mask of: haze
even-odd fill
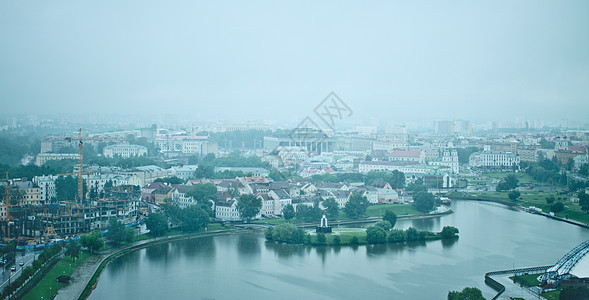
[[[200,120],[294,120],[303,118],[333,90],[353,109],[356,120],[377,119],[422,120],[462,118],[474,120],[511,120],[515,118],[572,119],[583,120],[589,112],[589,1],[495,1],[491,3],[474,3],[470,1],[381,2],[303,1],[277,4],[273,1],[226,1],[219,3],[184,1],[61,1],[3,1],[0,5],[0,96],[3,114],[21,113],[188,114]]]

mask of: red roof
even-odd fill
[[[399,150],[395,150],[389,155],[392,157],[419,157],[421,153],[421,151],[413,151]]]

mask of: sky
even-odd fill
[[[589,114],[589,1],[342,1],[81,1],[0,1],[0,111],[4,114],[22,113],[45,114],[69,113],[132,114],[183,114],[202,121],[303,120],[332,91],[350,108],[357,123],[369,123],[376,119],[414,121],[464,119],[476,121],[526,119],[585,120]]]

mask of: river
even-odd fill
[[[399,221],[394,228],[406,228],[413,226],[420,230],[439,231],[447,224],[459,228],[461,237],[455,241],[433,241],[403,245],[396,244],[350,247],[311,247],[288,245],[266,244],[262,236],[248,233],[225,236],[206,237],[154,246],[127,254],[112,261],[104,270],[89,299],[212,299],[445,299],[449,290],[459,290],[468,286],[478,287],[489,300],[496,292],[484,284],[484,274],[489,271],[554,264],[561,256],[589,237],[589,230],[573,225],[511,209],[500,204],[469,201],[453,201],[454,214],[432,219],[408,220]],[[528,295],[522,290],[522,296]]]

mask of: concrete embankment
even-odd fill
[[[86,259],[78,266],[72,275],[72,280],[69,284],[62,287],[58,292],[54,299],[62,299],[64,300],[79,299],[96,273],[97,277],[101,271],[100,267],[103,262],[107,262],[127,253],[154,245],[189,239],[201,237],[234,233],[235,231],[222,230],[204,233],[190,234],[162,237],[154,238],[137,242],[121,247],[108,249]]]
[[[526,299],[532,297],[536,299],[541,296],[531,290],[526,289],[526,295],[521,295],[522,288],[514,284],[509,277],[518,274],[540,274],[552,266],[541,266],[539,267],[535,267],[514,269],[498,271],[489,272],[485,274],[485,283],[496,291],[498,293],[491,299],[498,299],[502,297],[506,299],[510,299],[515,296]],[[531,297],[526,297],[527,294]]]

